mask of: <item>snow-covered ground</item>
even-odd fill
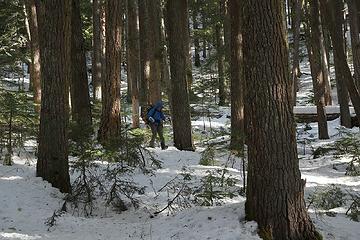
[[[245,221],[244,204],[246,198],[239,196],[224,199],[221,206],[207,207],[194,206],[176,211],[170,211],[166,210],[159,214],[153,214],[166,206],[175,193],[159,191],[165,184],[181,174],[184,167],[190,170],[195,177],[194,184],[210,170],[219,169],[228,161],[229,151],[223,148],[218,150],[216,156],[216,166],[204,166],[199,164],[201,153],[208,143],[225,142],[229,139],[230,111],[229,107],[218,107],[201,104],[193,104],[191,108],[199,114],[193,118],[192,125],[197,141],[197,150],[192,152],[179,151],[170,146],[167,150],[150,149],[162,163],[162,168],[157,170],[154,175],[135,174],[134,179],[140,186],[146,186],[145,194],[140,195],[140,207],[136,209],[132,208],[119,214],[109,208],[98,207],[93,217],[85,217],[71,212],[65,213],[58,217],[54,226],[50,227],[44,223],[62,206],[64,195],[54,188],[50,184],[35,176],[36,158],[22,155],[13,157],[14,165],[8,167],[0,164],[0,240],[51,240],[83,239],[94,240],[120,239],[169,240],[247,240],[258,239],[256,223]],[[297,128],[298,136],[298,149],[302,178],[306,179],[305,198],[309,196],[318,188],[331,184],[338,186],[344,192],[348,192],[360,193],[360,176],[346,176],[344,168],[334,168],[335,164],[349,163],[350,157],[336,158],[330,153],[325,156],[314,159],[312,155],[313,149],[333,142],[341,137],[339,133],[339,119],[328,122],[330,140],[317,140],[317,124],[298,124]],[[360,240],[360,225],[346,216],[347,205],[330,210],[335,216],[329,216],[311,208],[309,210],[312,220],[325,239]],[[300,91],[298,95],[298,106],[294,111],[307,112],[314,112],[314,108],[309,106],[308,101],[311,97],[312,80],[309,74],[303,74],[301,78]],[[227,168],[229,174],[237,180],[236,186],[240,188],[243,183],[240,160],[238,158],[232,168]],[[14,84],[17,80],[6,79],[10,88],[17,90]],[[311,73],[308,65],[302,64],[302,72]],[[328,112],[338,112],[338,106],[328,108]],[[334,104],[337,103],[335,87],[333,93]],[[352,133],[358,133],[359,129],[352,129]],[[26,90],[28,81],[26,77],[25,82]],[[126,91],[125,83],[121,90]]]
[[[179,174],[184,166],[193,170],[193,174],[200,177],[205,175],[207,170],[218,168],[199,165],[201,147],[197,152],[178,151],[173,146],[164,151],[157,149],[151,150],[163,164],[162,168],[157,170],[154,176],[137,175],[134,179],[140,184],[147,187],[145,194],[141,196],[141,203],[138,209],[131,209],[120,214],[114,213],[111,209],[99,210],[94,217],[87,218],[69,213],[65,213],[57,219],[56,225],[50,228],[45,223],[62,204],[64,195],[40,178],[35,177],[35,158],[26,160],[20,156],[13,159],[15,164],[9,167],[0,165],[0,239],[17,239],[21,240],[44,239],[158,239],[166,240],[171,239],[259,239],[256,232],[256,223],[244,221],[244,198],[240,196],[225,200],[223,206],[209,207],[194,207],[174,212],[164,211],[158,215],[154,215],[155,211],[165,207],[168,201],[167,193],[154,193],[170,180]],[[315,140],[305,146],[301,145],[301,139],[309,138],[316,139],[317,131],[317,124],[310,124],[312,130],[302,131],[305,125],[298,125],[300,166],[302,171],[302,177],[307,180],[306,197],[316,187],[328,184],[335,184],[346,190],[360,192],[360,177],[345,176],[344,171],[334,169],[332,164],[340,162],[349,161],[349,159],[336,159],[331,156],[327,156],[312,160],[311,151],[311,146],[317,146],[331,142]],[[351,221],[344,213],[347,209],[343,208],[332,209],[337,213],[335,217],[321,216],[310,210],[312,218],[325,239],[335,239],[354,240],[359,239],[360,233],[359,223]],[[222,117],[213,120],[212,128],[227,127],[228,118],[224,117],[229,109],[223,109],[219,111]],[[329,122],[330,134],[333,141],[339,137],[337,129],[339,119]],[[230,174],[239,180],[238,185],[242,185],[241,173],[235,165],[234,169],[228,168]],[[192,125],[202,127],[205,120],[206,127],[211,124],[205,119],[199,123],[195,120]],[[218,166],[226,160],[218,154]]]

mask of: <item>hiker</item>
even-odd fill
[[[161,149],[167,149],[167,147],[165,144],[165,142],[163,134],[163,121],[165,120],[165,116],[163,112],[162,113],[163,103],[160,99],[147,113],[148,122],[152,132],[152,137],[150,143],[150,147],[154,148],[155,139],[157,134],[159,135],[161,145]]]

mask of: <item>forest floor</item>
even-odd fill
[[[162,167],[156,170],[154,175],[144,175],[137,171],[132,177],[135,182],[146,187],[144,194],[138,195],[139,207],[119,213],[112,207],[100,203],[96,204],[91,217],[85,217],[82,211],[70,211],[54,216],[64,203],[64,195],[40,178],[35,177],[36,159],[33,155],[23,151],[13,158],[14,166],[0,166],[0,239],[9,240],[17,240],[54,239],[59,240],[76,239],[104,239],[189,240],[194,239],[245,240],[258,239],[256,223],[245,221],[244,205],[245,201],[241,189],[243,185],[242,168],[242,160],[226,149],[229,140],[230,114],[230,107],[218,107],[214,104],[199,102],[192,104],[193,117],[192,122],[197,150],[193,152],[179,151],[171,146],[171,130],[169,124],[166,125],[169,148],[163,151],[158,148],[148,150],[162,163]],[[328,122],[331,140],[317,140],[317,123],[297,124],[298,151],[302,178],[306,179],[305,197],[312,220],[325,239],[358,240],[360,235],[359,222],[353,221],[345,214],[352,202],[351,195],[360,193],[360,176],[352,176],[346,175],[348,165],[354,156],[344,154],[340,155],[332,150],[313,155],[315,150],[330,148],[337,142],[347,136],[357,136],[359,129],[339,129],[339,119]],[[208,196],[208,192],[202,191],[210,173],[214,176],[212,184],[218,184],[217,180],[225,179],[233,181],[235,185],[228,188],[224,193],[232,192],[232,195]],[[184,186],[199,190],[202,194],[198,195],[198,202],[213,201],[213,206],[196,206],[193,196],[180,194],[170,207],[158,214],[153,214],[168,205]],[[310,76],[303,75],[299,105],[309,105]],[[206,166],[199,163],[207,150],[209,154],[209,145],[214,156],[214,161]],[[329,206],[334,200],[339,206],[322,209],[324,201]],[[184,176],[191,177],[189,181],[184,181]],[[50,224],[45,224],[49,219],[55,220]],[[77,175],[72,173],[71,180],[75,179]],[[28,142],[30,147],[35,143]],[[330,201],[323,195],[329,196]]]

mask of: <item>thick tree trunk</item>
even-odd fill
[[[297,93],[299,86],[298,77],[301,75],[300,70],[300,61],[299,57],[300,43],[300,30],[301,18],[302,0],[292,0],[292,14],[293,20],[291,21],[292,25],[293,38],[292,67],[292,77],[293,87],[294,97],[293,95],[294,100],[293,101],[294,105],[296,105]]]
[[[170,66],[171,74],[172,92],[171,96],[172,106],[174,137],[174,146],[180,150],[188,150],[193,151],[194,149],[191,124],[189,99],[188,95],[189,93],[188,88],[186,71],[189,46],[188,30],[188,13],[187,0],[173,0],[167,2],[168,27],[170,54]]]
[[[102,40],[103,36],[102,29],[101,18],[102,12],[101,14],[102,8],[102,0],[93,0],[93,47],[92,70],[92,75],[93,95],[93,99],[96,100],[101,100],[101,87],[103,66],[102,65]]]
[[[128,2],[127,6],[128,14],[128,18],[127,22],[128,26],[128,45],[127,49],[128,53],[128,61],[127,68],[128,82],[131,82],[131,86],[132,100],[131,98],[132,106],[132,128],[138,128],[140,124],[139,123],[139,87],[138,89],[140,78],[140,55],[139,36],[138,13],[138,6],[137,1],[127,0]]]
[[[337,62],[338,68],[335,70],[338,72],[338,76],[341,76],[344,81],[357,116],[360,123],[360,96],[358,90],[352,77],[351,72],[348,65],[344,47],[344,40],[342,32],[343,8],[343,1],[339,0],[320,0],[321,4],[321,9],[324,15],[327,26],[330,32],[331,38],[333,43],[334,53],[334,61]]]
[[[352,54],[354,70],[354,76],[356,85],[359,90],[360,88],[360,38],[359,34],[360,30],[359,21],[359,13],[360,9],[357,7],[360,7],[360,3],[358,1],[354,0],[347,0],[348,7],[349,11],[350,27],[351,40]]]
[[[84,43],[84,39],[82,35],[82,28],[80,6],[80,0],[72,0],[72,25],[71,58],[71,81],[70,85],[71,93],[71,108],[72,118],[76,123],[79,128],[89,132],[92,124],[91,110],[89,89],[88,82],[87,70]]]
[[[150,33],[149,34],[149,44],[148,46],[150,54],[150,68],[149,89],[149,95],[150,103],[154,104],[161,99],[161,70],[162,52],[160,40],[160,17],[158,9],[160,4],[159,0],[147,0],[148,17],[148,21],[149,25],[148,25]]]
[[[319,139],[328,139],[329,137],[328,133],[327,120],[325,106],[325,83],[324,79],[322,62],[321,41],[320,16],[319,0],[313,0],[309,2],[309,10],[310,14],[308,18],[310,23],[310,30],[309,37],[307,46],[310,63],[313,84],[315,104],[317,108],[317,111]]]
[[[242,150],[243,148],[245,136],[244,131],[244,101],[243,97],[244,93],[244,80],[243,63],[242,42],[241,19],[241,13],[242,7],[239,0],[229,0],[229,10],[231,31],[230,34],[230,47],[231,51],[230,60],[231,91],[231,141],[230,145],[231,149],[238,150]]]
[[[102,111],[100,127],[98,135],[100,141],[105,143],[112,138],[120,136],[121,121],[120,112],[120,96],[121,52],[122,17],[122,1],[118,0],[108,0],[106,6],[106,49],[105,53],[106,65],[106,73],[102,85]]]
[[[40,55],[39,38],[39,34],[36,5],[35,4],[35,0],[26,0],[25,2],[27,14],[28,16],[30,36],[31,58],[31,66],[30,71],[31,85],[33,90],[34,96],[35,111],[40,112],[41,100],[41,74]]]
[[[334,63],[335,73],[337,92],[338,102],[340,106],[340,124],[345,127],[350,128],[352,127],[351,120],[351,118],[349,106],[349,96],[347,88],[344,77],[344,75],[342,75],[342,69],[340,61],[334,56]]]
[[[266,239],[289,239],[293,240],[312,239],[321,239],[309,217],[306,208],[304,198],[304,191],[305,181],[301,179],[298,163],[296,137],[292,103],[292,85],[289,77],[288,66],[287,40],[281,0],[245,0],[244,11],[244,22],[245,26],[243,30],[245,78],[245,88],[252,91],[246,91],[245,98],[245,113],[248,124],[247,128],[248,158],[248,183],[245,209],[247,220],[257,220],[260,236]]]
[[[139,98],[140,106],[144,106],[149,103],[149,90],[150,68],[150,62],[149,41],[149,36],[150,32],[148,25],[148,17],[147,0],[138,0],[139,10],[139,25],[140,47],[140,55],[141,75],[139,87]]]
[[[41,106],[38,154],[37,168],[36,175],[51,183],[54,187],[59,188],[61,192],[71,192],[69,173],[68,158],[68,140],[67,136],[68,126],[68,101],[69,85],[71,74],[70,64],[71,62],[70,54],[71,38],[71,2],[64,0],[55,1],[49,0],[36,1],[39,25],[40,55],[42,67],[41,66],[42,86],[42,97]]]

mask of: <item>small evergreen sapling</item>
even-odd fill
[[[24,148],[24,144],[26,140],[35,139],[37,132],[38,117],[34,110],[33,104],[32,100],[30,96],[23,92],[17,92],[7,91],[0,89],[0,136],[0,152],[2,152],[4,148],[6,151],[4,161],[4,165],[10,165],[12,164],[11,160],[14,150]]]

